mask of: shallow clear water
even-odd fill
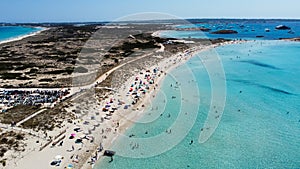
[[[41,28],[25,27],[17,26],[0,26],[0,41],[8,40],[14,38],[21,36],[23,36],[37,31],[41,30]]]
[[[152,106],[140,122],[155,119],[147,124],[139,123],[133,126],[127,131],[126,135],[135,134],[134,138],[147,138],[156,136],[170,129],[180,115],[180,108],[184,105],[191,108],[195,105],[199,106],[195,123],[193,125],[193,119],[183,119],[182,127],[192,124],[192,128],[187,134],[183,139],[169,149],[165,147],[171,140],[165,139],[157,140],[149,147],[145,147],[141,142],[138,148],[133,149],[123,139],[118,139],[112,148],[117,154],[112,163],[108,163],[109,158],[105,158],[95,168],[123,169],[128,168],[134,169],[173,168],[275,168],[300,168],[300,80],[299,76],[300,72],[300,43],[276,41],[258,41],[239,44],[223,46],[216,49],[223,64],[226,76],[227,90],[225,110],[218,127],[210,139],[202,144],[198,143],[200,131],[204,124],[210,104],[211,94],[211,86],[207,72],[200,60],[215,54],[213,50],[200,53],[199,56],[194,57],[186,64],[172,71],[172,75],[166,78],[156,99],[152,102]],[[123,156],[130,156],[141,149],[146,153],[164,149],[163,153],[147,158],[132,158]],[[197,85],[201,100],[196,100],[197,92],[184,88],[192,84]],[[178,131],[174,129],[170,135],[176,135]],[[180,82],[179,87],[175,88],[176,81]],[[193,76],[188,74],[192,70]],[[183,93],[188,93],[187,97]],[[177,97],[172,99],[173,95]]]

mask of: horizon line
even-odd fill
[[[112,21],[105,20],[101,21],[61,21],[48,21],[34,22],[36,21],[28,22],[1,22],[0,20],[0,24],[39,24],[64,23],[71,23],[69,24],[76,23],[101,23],[126,22],[137,22],[156,21],[162,21],[181,20],[285,20],[289,21],[294,20],[300,20],[300,18],[243,18],[225,17],[209,17],[197,18],[191,17],[189,18],[185,18],[179,19],[181,18],[175,19],[174,18],[168,19],[156,19],[138,20],[132,20]]]

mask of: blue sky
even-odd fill
[[[59,22],[92,21],[111,21],[130,14],[149,12],[160,12],[170,14],[182,18],[283,18],[300,19],[300,0],[253,0],[249,1],[237,0],[146,0],[94,0],[0,0],[0,22]]]

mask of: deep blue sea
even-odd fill
[[[199,21],[200,23],[193,24],[179,25],[175,27],[182,28],[198,28],[196,27],[212,29],[208,32],[196,31],[163,31],[161,34],[162,37],[185,38],[209,38],[214,39],[218,38],[235,39],[261,40],[272,40],[276,39],[285,38],[300,37],[300,20],[213,20],[209,21]],[[210,33],[219,30],[234,30],[238,32],[238,34],[227,34],[223,35],[217,34],[212,34]],[[275,28],[280,25],[284,25],[292,28],[289,30],[276,30]],[[269,32],[266,32],[266,28],[270,30]],[[264,37],[257,38],[257,36],[262,36]]]
[[[37,31],[41,30],[41,28],[28,27],[16,26],[0,26],[0,41],[8,40],[11,39],[26,35]]]
[[[133,137],[120,136],[116,141],[111,149],[117,152],[113,162],[109,163],[110,158],[103,158],[95,168],[120,169],[180,169],[184,168],[201,169],[251,169],[255,168],[260,169],[300,169],[300,163],[300,65],[300,43],[275,40],[281,37],[287,37],[291,35],[285,31],[271,31],[268,36],[263,30],[281,24],[290,25],[295,32],[292,37],[298,36],[299,22],[277,23],[255,23],[255,25],[243,23],[244,27],[238,27],[240,33],[244,28],[257,30],[246,34],[227,35],[234,39],[244,38],[251,39],[258,32],[264,33],[268,40],[258,40],[223,46],[199,53],[185,64],[171,71],[167,76],[144,116],[126,132],[127,136],[132,135]],[[190,32],[173,32],[166,32],[167,36],[178,37],[191,36]],[[210,132],[213,134],[206,139],[200,139],[201,134]],[[225,99],[224,110],[220,108]],[[236,27],[236,23],[231,23]]]

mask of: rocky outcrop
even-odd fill
[[[196,27],[194,28],[179,28],[176,30],[181,31],[200,31],[207,32],[211,31],[211,29],[203,27]]]
[[[298,38],[280,38],[280,40],[284,40],[291,41],[300,42],[300,37],[296,37]]]
[[[275,27],[275,29],[280,30],[290,30],[291,28],[287,26],[283,25],[279,25]]]
[[[234,30],[218,30],[220,31],[211,32],[211,34],[238,34],[238,32]]]

